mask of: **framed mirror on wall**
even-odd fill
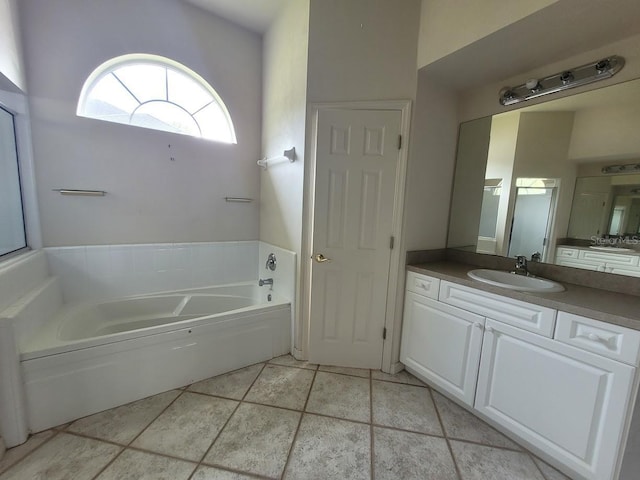
[[[510,257],[522,255],[549,263],[640,277],[640,133],[640,79],[631,81],[464,123],[460,127],[447,246],[472,252]]]

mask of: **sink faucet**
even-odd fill
[[[522,255],[517,255],[516,258],[515,270],[513,273],[520,275],[529,276],[529,274],[527,266],[527,261],[526,256]]]
[[[269,285],[271,291],[273,288],[273,278],[269,278],[267,279],[259,279],[259,286]]]

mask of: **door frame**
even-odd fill
[[[391,253],[384,325],[387,333],[383,346],[381,365],[383,371],[391,372],[395,363],[392,358],[392,348],[395,337],[400,335],[400,323],[394,321],[400,276],[400,271],[404,272],[404,258],[401,258],[402,232],[409,147],[409,140],[412,102],[408,100],[382,100],[378,101],[363,101],[320,103],[310,103],[307,113],[307,121],[306,150],[308,154],[308,163],[305,168],[301,268],[301,316],[299,324],[294,328],[295,334],[293,354],[297,359],[309,359],[309,339],[311,310],[311,259],[313,243],[313,231],[317,153],[317,142],[319,115],[321,111],[338,110],[362,110],[399,111],[401,115],[400,133],[402,137],[402,145],[399,151],[394,198],[394,203],[391,235],[394,235],[394,246]]]

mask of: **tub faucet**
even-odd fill
[[[259,286],[269,285],[271,291],[273,288],[273,278],[269,278],[267,279],[259,279]]]

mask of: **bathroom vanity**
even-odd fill
[[[635,250],[627,249],[600,247],[596,248],[588,247],[558,246],[556,249],[555,264],[559,265],[585,269],[595,271],[618,274],[636,277],[640,277],[640,252]]]
[[[596,480],[612,480],[618,478],[637,391],[640,354],[640,319],[638,315],[639,297],[566,284],[566,292],[545,294],[527,293],[503,289],[471,280],[465,275],[472,266],[448,261],[408,267],[401,353],[401,361],[409,371],[523,444],[573,478]]]

